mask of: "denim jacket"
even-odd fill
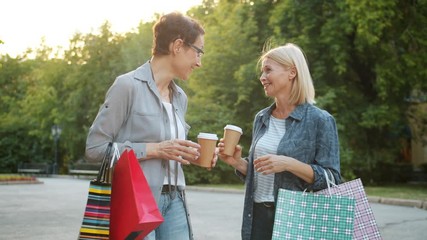
[[[328,172],[333,175],[336,183],[341,183],[340,170],[339,146],[337,130],[335,120],[329,113],[311,104],[303,104],[297,106],[286,120],[286,131],[279,144],[277,151],[277,155],[282,155],[291,157],[310,165],[313,169],[314,173],[314,181],[311,185],[289,172],[281,172],[275,174],[274,185],[274,193],[276,200],[279,188],[291,190],[302,191],[306,189],[309,191],[317,191],[326,188],[326,179],[324,175],[324,169]],[[253,165],[254,157],[254,150],[258,141],[264,134],[269,126],[269,121],[272,111],[276,106],[274,104],[257,113],[253,122],[252,142],[247,160],[249,162],[246,176],[237,171],[236,173],[245,183],[246,189],[242,228],[242,240],[251,240],[253,199],[254,197],[254,169]]]

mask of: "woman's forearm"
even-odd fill
[[[314,181],[314,172],[311,166],[310,165],[299,161],[295,159],[294,158],[291,165],[290,163],[288,167],[286,170],[292,173],[306,182],[310,184],[312,184]]]

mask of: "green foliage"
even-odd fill
[[[260,91],[258,80],[254,79],[254,69],[253,62],[259,56],[260,42],[255,11],[255,7],[247,3],[236,3],[221,1],[208,14],[200,17],[205,26],[206,31],[205,42],[206,54],[203,59],[203,66],[210,66],[201,68],[194,73],[189,83],[190,93],[190,108],[189,121],[192,126],[201,125],[195,129],[203,128],[222,135],[223,127],[227,124],[240,125],[245,133],[242,138],[242,145],[247,149],[249,148],[252,117],[258,109],[254,109],[248,96],[253,92]],[[193,120],[194,117],[201,118],[202,122]],[[209,113],[209,115],[199,115],[203,113]],[[212,128],[206,128],[207,124]],[[245,110],[243,115],[241,110]],[[207,122],[205,118],[210,118]]]
[[[255,0],[251,1],[205,0],[202,4],[191,9],[188,14],[198,19],[205,27],[205,54],[202,60],[203,67],[196,70],[187,82],[177,81],[189,97],[189,106],[186,121],[191,125],[189,139],[195,141],[199,132],[217,133],[221,138],[225,124],[235,124],[241,126],[244,132],[241,141],[245,155],[251,143],[252,122],[255,114],[272,103],[272,99],[265,97],[259,78],[257,62],[266,41],[270,40],[274,47],[292,41],[304,49],[315,85],[317,105],[329,111],[336,119],[339,132],[342,174],[347,180],[361,175],[367,182],[396,181],[387,177],[387,171],[393,170],[393,164],[403,164],[401,153],[411,138],[426,144],[427,117],[425,109],[427,86],[427,39],[427,32],[422,30],[427,24],[427,1],[386,0],[302,1]],[[152,29],[153,22],[141,22],[134,31],[122,35],[111,33],[109,22],[105,22],[96,33],[76,34],[71,38],[69,47],[62,56],[54,49],[42,43],[38,49],[30,50],[15,58],[0,55],[0,135],[0,172],[16,171],[17,164],[24,161],[53,162],[53,141],[50,131],[52,124],[59,124],[63,129],[60,146],[64,172],[67,164],[83,157],[87,131],[95,117],[109,87],[117,76],[141,65],[151,57]],[[215,169],[209,170],[190,165],[186,170],[188,183],[232,183],[238,180],[230,167],[220,161]]]
[[[341,147],[342,169],[345,177],[351,178],[358,167],[369,174],[378,169],[378,163],[395,161],[399,158],[400,142],[404,138],[403,129],[409,124],[404,113],[408,106],[405,99],[412,89],[425,89],[425,83],[420,79],[425,79],[424,69],[414,69],[415,66],[423,66],[424,59],[409,57],[410,61],[404,61],[401,56],[411,54],[415,46],[419,52],[425,52],[425,34],[411,30],[426,23],[425,14],[426,8],[425,3],[398,1],[334,1],[279,1],[270,18],[274,33],[273,38],[280,42],[295,42],[303,48],[307,54],[315,84],[319,104],[334,115],[338,123]],[[401,38],[410,34],[424,37],[418,38]],[[409,67],[415,71],[406,71]],[[406,76],[414,80],[409,82]]]
[[[126,71],[132,70],[141,65],[147,61],[151,58],[151,51],[153,39],[152,34],[152,30],[153,22],[147,23],[141,22],[138,27],[136,32],[127,33],[121,45],[121,55],[123,59],[122,62]]]

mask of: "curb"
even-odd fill
[[[384,198],[372,196],[370,198],[368,195],[368,201],[374,203],[378,203],[391,205],[402,206],[419,208],[425,210],[427,210],[427,201],[417,200],[406,199],[390,198]]]
[[[186,189],[194,191],[202,191],[213,192],[228,193],[243,194],[246,192],[243,190],[236,189],[218,188],[206,187],[188,186],[187,184]]]

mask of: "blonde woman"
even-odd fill
[[[223,154],[223,143],[222,138],[218,144],[219,152],[219,158],[236,169],[236,173],[245,183],[246,189],[242,228],[242,240],[262,240],[271,239],[274,221],[275,203],[279,188],[302,191],[305,189],[317,191],[327,187],[323,169],[332,174],[336,182],[340,182],[340,167],[338,135],[335,120],[329,113],[315,106],[315,91],[306,59],[302,50],[295,44],[289,43],[267,51],[260,57],[261,73],[260,80],[266,95],[275,101],[272,105],[258,112],[255,117],[253,125],[252,142],[247,159],[242,157],[241,147],[237,145],[234,155],[230,157]]]

